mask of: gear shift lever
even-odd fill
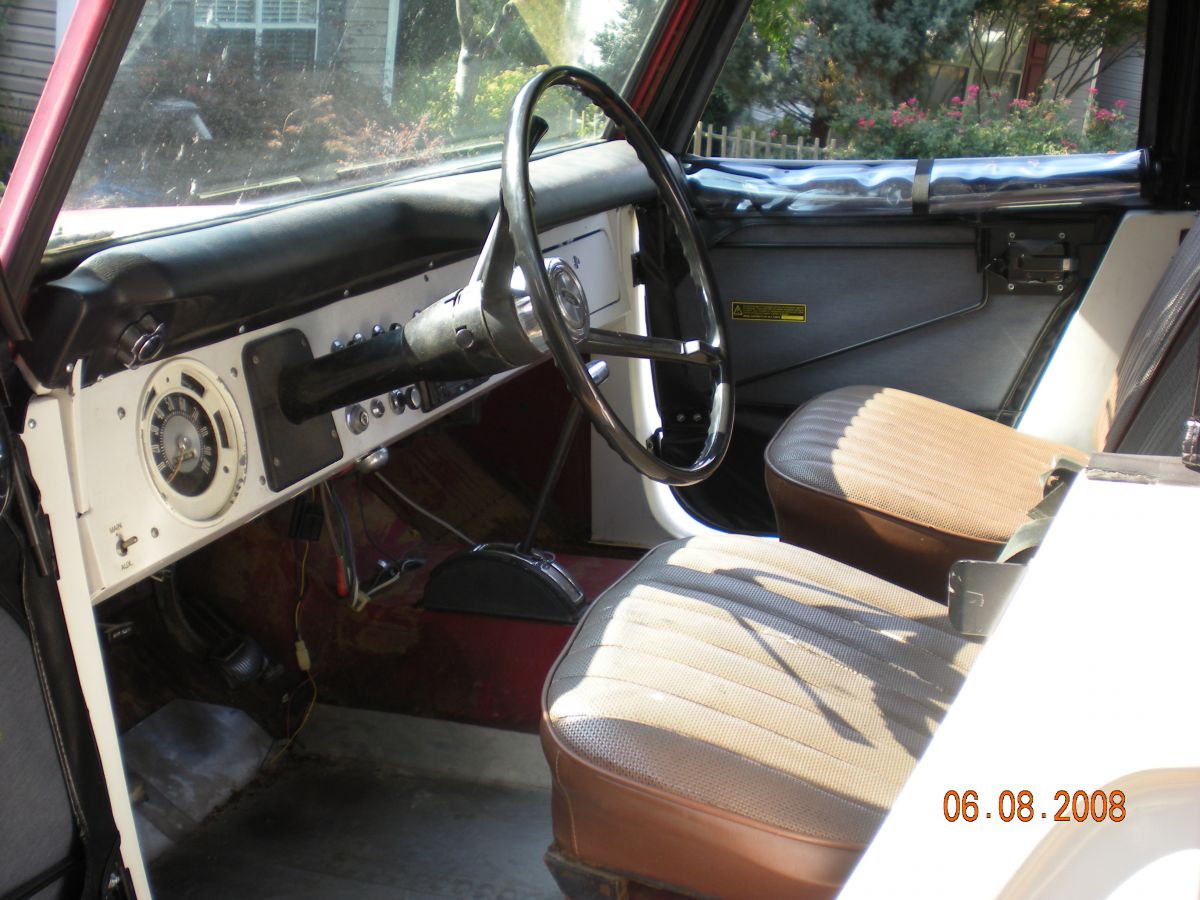
[[[577,620],[587,601],[586,595],[568,572],[547,553],[534,550],[532,545],[564,466],[581,417],[581,410],[577,403],[572,403],[557,441],[546,476],[536,501],[529,526],[520,544],[482,544],[449,557],[432,572],[421,603],[427,609],[572,623]],[[588,375],[597,386],[607,379],[609,372],[606,361],[595,360],[587,364]]]
[[[546,477],[534,507],[531,521],[524,539],[517,548],[518,553],[530,554],[536,532],[542,521],[550,498],[561,476],[576,431],[581,417],[581,410],[578,404],[572,402],[556,445]],[[597,387],[609,377],[608,363],[603,360],[594,360],[587,364],[588,375]]]

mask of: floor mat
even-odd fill
[[[298,759],[289,761],[244,792],[200,828],[186,843],[164,855],[151,869],[155,895],[164,900],[196,900],[215,897],[302,900],[471,897],[544,898],[561,897],[541,859],[551,840],[549,792],[404,775],[359,762]]]

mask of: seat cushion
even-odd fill
[[[958,559],[992,559],[1042,498],[1044,476],[1064,459],[1084,463],[1087,456],[1076,449],[1019,432],[989,419],[905,391],[857,385],[822,394],[802,407],[786,421],[766,450],[766,476],[781,539],[833,557],[931,597],[945,599],[947,570]]]
[[[962,683],[979,647],[950,628],[943,606],[845,565],[770,539],[718,535],[661,545],[594,602],[548,677],[543,702],[542,741],[553,775],[554,838],[566,854],[589,864],[633,875],[639,880],[718,897],[826,897],[836,892],[871,838]]]

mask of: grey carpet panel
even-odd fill
[[[152,867],[152,883],[159,900],[189,900],[215,897],[302,900],[479,897],[531,900],[560,896],[541,859],[551,840],[549,791],[407,776],[363,762],[294,759],[252,785]]]

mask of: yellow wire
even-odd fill
[[[306,541],[301,561],[301,570],[300,574],[298,595],[294,613],[294,628],[297,640],[301,640],[300,617],[299,619],[300,607],[304,597],[306,589],[306,573],[308,557],[311,547],[311,542]]]
[[[305,675],[311,690],[311,697],[305,713],[297,727],[291,734],[281,748],[270,757],[266,764],[271,765],[283,756],[292,745],[308,722],[315,707],[318,694],[317,685],[310,671],[306,671]],[[301,568],[298,589],[297,599],[294,610],[294,629],[297,642],[302,641],[300,622],[300,611],[306,590],[306,576],[308,559],[311,546],[311,542],[306,541],[301,560]]]
[[[296,729],[279,750],[268,760],[267,765],[271,765],[283,756],[291,746],[306,725],[315,707],[317,699],[317,686],[310,672],[305,674],[312,691],[312,696],[304,715]]]

